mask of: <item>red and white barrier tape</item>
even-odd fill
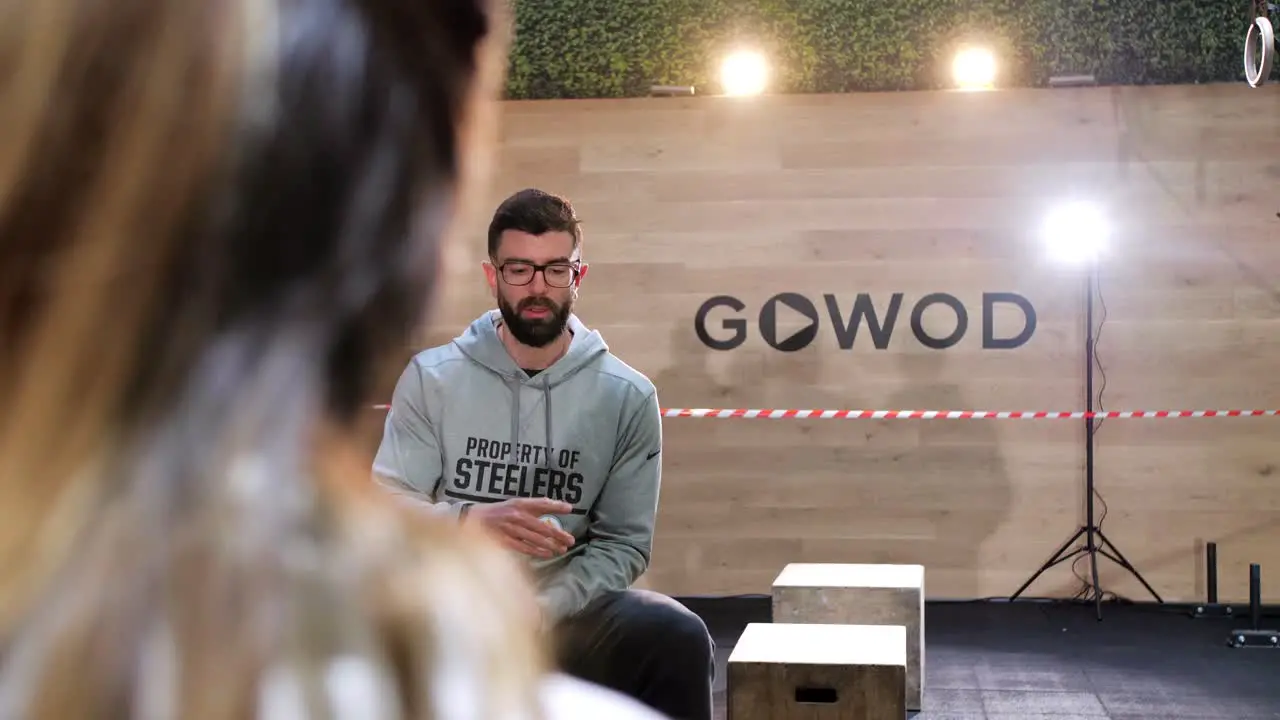
[[[916,410],[794,410],[754,409],[667,409],[662,411],[663,417],[716,418],[807,419],[1083,419],[1090,416],[1097,418],[1179,418],[1202,417],[1234,417],[1280,415],[1280,410],[1126,411],[1082,412],[1016,411],[938,411]]]
[[[1083,419],[1090,416],[1096,419],[1113,418],[1191,418],[1280,416],[1280,410],[1202,410],[1156,411],[1053,412],[1047,411],[939,411],[917,410],[832,410],[810,409],[721,409],[686,408],[682,409],[661,409],[662,416],[668,418],[706,418],[787,419]],[[390,405],[374,405],[377,410],[389,411]]]

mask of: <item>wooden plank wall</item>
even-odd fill
[[[1178,87],[506,103],[494,183],[451,258],[446,300],[422,343],[445,340],[490,304],[479,268],[485,226],[496,202],[518,188],[534,185],[570,196],[586,223],[585,257],[593,266],[577,309],[620,356],[656,381],[664,407],[1083,410],[1083,275],[1048,258],[1036,232],[1046,210],[1066,197],[1092,198],[1107,204],[1115,233],[1100,274],[1106,317],[1099,340],[1106,409],[1280,408],[1280,244],[1276,243],[1280,199],[1280,88],[1238,85]],[[649,586],[673,594],[762,593],[787,561],[922,562],[930,598],[1008,596],[1083,522],[1083,422],[1056,420],[669,420],[666,424],[665,479]],[[1247,563],[1263,562],[1265,577],[1280,577],[1280,418],[1105,421],[1098,432],[1097,483],[1107,508],[1102,530],[1168,601],[1204,597],[1203,541],[1219,542],[1221,596],[1247,599]],[[822,320],[811,346],[780,353],[762,341],[756,318],[764,300],[786,291],[811,299]],[[1030,341],[1014,349],[983,349],[983,293],[1019,293],[1034,306],[1037,323]],[[968,331],[952,348],[930,350],[911,333],[911,308],[929,293],[950,293],[968,312]],[[896,292],[902,303],[887,348],[876,348],[865,324],[850,348],[841,348],[823,297],[830,294],[846,318],[859,294],[867,294],[882,318]],[[718,338],[725,318],[747,317],[748,337],[736,350],[709,350],[694,333],[697,308],[716,294],[740,298],[745,311],[714,310],[708,324]],[[1031,596],[1072,596],[1080,587],[1066,562],[1029,589]],[[1102,561],[1103,588],[1134,599],[1150,598],[1128,574]],[[946,336],[957,322],[944,305],[926,310],[920,323],[935,336]],[[1002,304],[992,318],[995,336],[1017,335],[1023,316]],[[1264,582],[1264,597],[1280,601],[1280,582]],[[781,335],[803,326],[783,317]]]

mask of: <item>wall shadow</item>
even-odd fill
[[[1000,440],[995,419],[907,419],[888,422],[917,423],[918,445],[895,454],[893,475],[901,479],[903,490],[918,499],[920,509],[913,516],[929,530],[927,538],[904,540],[894,553],[894,562],[925,565],[927,589],[930,573],[946,575],[941,594],[928,593],[931,599],[971,599],[996,594],[980,575],[1003,567],[1002,553],[990,547],[984,555],[984,545],[1006,519],[1012,502],[1011,478],[999,448]],[[924,354],[902,354],[899,370],[907,385],[889,398],[887,410],[962,410],[974,408],[958,385],[945,379],[946,351],[932,351]]]
[[[711,356],[716,352],[705,347],[699,342],[691,322],[680,320],[673,325],[670,332],[669,343],[671,362],[665,369],[651,378],[657,389],[659,400],[663,408],[724,407],[726,399],[732,392],[732,387],[717,380],[711,370]]]
[[[775,482],[799,486],[820,474],[829,491],[833,477],[848,476],[848,491],[837,507],[805,506],[804,492],[796,492],[777,513],[778,522],[793,526],[800,517],[813,517],[813,532],[785,538],[799,549],[789,561],[920,564],[935,578],[930,598],[968,599],[1005,593],[982,575],[998,571],[1003,552],[984,547],[1008,516],[1012,500],[1011,478],[1002,454],[996,420],[947,420],[693,419],[687,427],[669,427],[669,463],[684,449],[711,443],[725,451],[726,466],[733,466],[733,450],[752,451],[751,442],[760,432],[735,430],[740,423],[768,423],[769,444],[788,454],[788,476]],[[826,351],[819,343],[789,354],[751,343],[722,354],[702,346],[688,322],[677,322],[670,330],[671,365],[653,378],[664,408],[681,407],[777,409],[866,409],[861,398],[853,396],[860,382],[844,377],[828,386],[823,384],[823,370],[832,352],[847,360],[852,375],[859,365],[846,351]],[[897,367],[905,385],[875,409],[966,409],[972,407],[959,385],[946,379],[946,352],[901,354]],[[847,532],[832,521],[832,512],[849,515]]]

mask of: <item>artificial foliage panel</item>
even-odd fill
[[[1243,42],[1253,9],[1246,0],[514,0],[515,38],[510,57],[507,93],[512,99],[644,96],[654,84],[693,85],[701,92],[718,93],[718,61],[733,48],[749,47],[766,53],[771,67],[770,92],[815,93],[945,88],[954,51],[965,43],[991,47],[999,59],[1002,86],[1042,86],[1052,74],[1092,74],[1103,84],[1235,82],[1243,79]]]

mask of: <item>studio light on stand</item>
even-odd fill
[[[1060,204],[1052,208],[1046,216],[1041,231],[1041,236],[1049,257],[1056,262],[1071,267],[1087,267],[1090,271],[1088,275],[1091,279],[1097,270],[1098,260],[1109,244],[1110,232],[1109,224],[1101,207],[1096,204],[1083,201],[1073,201]]]
[[[1085,269],[1085,382],[1086,386],[1085,443],[1085,523],[1008,599],[1015,600],[1042,574],[1053,566],[1081,555],[1089,556],[1093,598],[1098,621],[1102,619],[1101,606],[1103,591],[1099,584],[1097,556],[1102,555],[1127,570],[1162,604],[1162,599],[1112,542],[1105,537],[1095,518],[1094,441],[1094,367],[1096,363],[1094,329],[1094,298],[1097,293],[1099,257],[1106,252],[1111,233],[1108,220],[1102,208],[1093,203],[1077,201],[1056,206],[1046,217],[1041,233],[1049,257],[1061,263]],[[1083,538],[1084,544],[1071,549],[1072,545]]]

